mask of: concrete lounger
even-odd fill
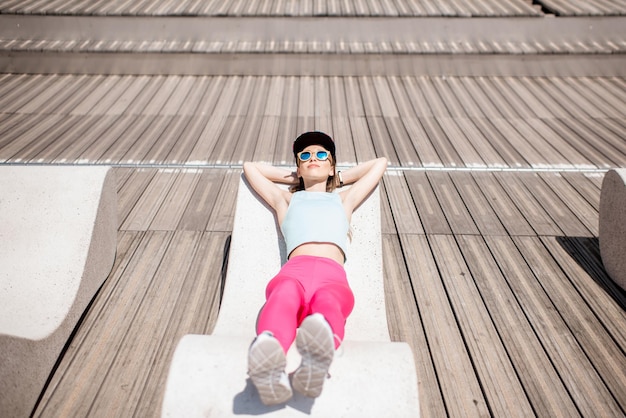
[[[419,413],[417,381],[412,352],[407,343],[390,342],[384,300],[379,195],[378,188],[358,209],[352,218],[353,239],[348,249],[346,269],[356,300],[355,308],[347,322],[345,340],[336,354],[321,396],[315,400],[296,394],[286,405],[267,407],[261,403],[255,388],[247,378],[247,351],[255,335],[255,325],[258,312],[264,302],[265,286],[286,260],[285,247],[273,213],[242,179],[240,183],[224,295],[213,335],[186,335],[178,344],[170,368],[163,403],[162,416],[167,417],[222,416],[269,413],[273,416],[365,417],[369,416],[418,417]],[[298,367],[300,359],[294,344],[288,354],[288,374]]]
[[[8,166],[0,166],[0,354],[0,416],[7,417],[30,415],[63,348],[88,304],[108,275],[114,262],[117,239],[117,205],[116,186],[112,170],[108,167]]]
[[[626,290],[626,168],[608,170],[602,183],[599,216],[599,240],[601,256],[605,269],[609,275],[621,288]]]

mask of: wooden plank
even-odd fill
[[[574,149],[566,144],[563,144],[560,137],[542,126],[541,122],[533,123],[536,119],[513,119],[509,121],[515,131],[508,130],[508,126],[502,123],[500,125],[502,128],[507,129],[510,134],[514,132],[515,140],[511,143],[524,143],[523,148],[523,153],[532,155],[532,161],[535,160],[534,166],[538,168],[545,168],[549,167],[562,168],[569,168],[573,166],[572,162],[576,163],[580,166],[584,166],[589,167],[588,162],[582,158]],[[541,129],[546,136],[545,140],[538,135],[535,126]],[[556,144],[552,142],[561,142]]]
[[[462,167],[464,164],[456,149],[440,125],[438,118],[430,117],[423,118],[419,118],[420,123],[425,131],[428,139],[432,144],[444,166],[449,167]]]
[[[73,76],[64,76],[57,80],[48,88],[37,95],[37,99],[29,101],[16,112],[23,113],[58,113],[54,111],[58,105],[72,95],[79,89],[83,88],[83,83],[87,76]]]
[[[503,116],[507,118],[525,118],[532,117],[534,114],[530,106],[526,104],[507,82],[509,80],[505,77],[478,77],[476,80]]]
[[[333,116],[332,121],[334,136],[333,138],[336,143],[337,150],[336,152],[338,161],[337,164],[338,169],[352,164],[356,159],[355,147],[349,119],[347,116]]]
[[[45,91],[51,86],[53,86],[60,76],[55,75],[51,76],[35,75],[28,78],[23,84],[13,90],[2,98],[1,107],[5,113],[16,113],[26,104],[34,100],[36,101],[40,94]]]
[[[94,115],[90,116],[74,116],[80,118],[78,123],[72,126],[70,130],[47,147],[38,157],[52,163],[61,163],[76,162],[82,152],[113,125],[119,119],[118,116],[106,115]]]
[[[200,170],[177,170],[178,172],[174,172],[175,179],[170,189],[154,217],[148,228],[150,230],[158,230],[171,231],[176,230],[179,223],[201,176]]]
[[[226,120],[213,149],[207,159],[208,163],[218,165],[225,164],[229,161],[233,153],[233,150],[239,140],[243,129],[246,117],[242,116],[229,116]]]
[[[577,150],[587,158],[588,163],[600,168],[611,166],[610,158],[615,156],[615,150],[607,144],[602,141],[589,141],[584,137],[572,129],[564,121],[556,119],[549,119],[542,122],[546,124],[565,141]]]
[[[208,162],[213,150],[217,143],[228,117],[239,89],[241,78],[237,77],[228,77],[224,82],[219,98],[216,98],[216,104],[199,139],[189,155],[188,160],[196,162]]]
[[[518,127],[528,133],[529,131],[527,126],[523,124],[521,119],[492,119],[491,123],[497,130],[500,137],[505,138],[508,143],[507,147],[514,149],[525,159],[532,168],[544,168],[552,166],[552,161],[544,154],[543,150],[539,150],[532,146],[524,135],[518,131]],[[552,149],[546,149],[546,154],[550,151],[549,156],[555,156],[556,152]],[[564,164],[562,157],[559,163]]]
[[[586,366],[576,371],[581,374],[576,378],[585,380],[581,386],[588,386],[574,396],[576,401],[586,406],[580,410],[592,411],[602,416],[617,416],[626,403],[626,393],[622,390],[626,383],[626,357],[595,316],[590,314],[589,310],[577,289],[569,281],[551,255],[540,243],[539,238],[527,237],[516,237],[514,240],[536,277],[550,277],[550,280],[542,280],[541,284],[559,314],[558,320],[563,321],[570,330],[575,330],[573,337],[578,341],[576,345],[568,341],[568,349],[562,351],[564,360],[571,364],[581,361]]]
[[[392,172],[388,172],[383,179],[389,202],[393,216],[396,230],[400,233],[415,234],[424,234],[424,230],[418,213],[415,210],[415,205],[408,186],[402,173]]]
[[[389,193],[387,192],[384,180],[379,183],[380,192],[381,222],[381,234],[396,234],[396,227],[390,203]]]
[[[547,123],[540,119],[529,119],[527,122],[537,134],[533,137],[537,139],[535,146],[540,149],[545,149],[548,144],[558,150],[558,151],[569,163],[575,167],[586,168],[595,168],[595,164],[587,156],[584,151],[579,150],[568,142],[566,138],[561,137],[558,133],[551,129]]]
[[[211,332],[218,315],[221,286],[225,272],[226,252],[228,248],[225,244],[229,238],[227,233],[205,233],[201,237],[184,282],[160,343],[154,362],[158,366],[150,368],[150,374],[146,380],[147,384],[136,403],[135,413],[140,416],[156,416],[160,414],[162,398],[162,389],[165,384],[171,358],[177,343],[183,335],[190,333],[199,334],[207,334]]]
[[[148,124],[146,129],[137,132],[133,129],[132,134],[138,133],[139,134],[131,145],[125,143],[124,148],[129,146],[128,150],[123,155],[121,161],[128,163],[135,163],[146,162],[146,156],[160,137],[172,122],[173,117],[169,116],[158,116],[152,115],[154,118],[150,124]],[[118,153],[112,153],[116,158],[125,151],[121,147]],[[147,118],[143,119],[143,123],[147,123]]]
[[[383,117],[396,118],[400,116],[394,95],[391,90],[387,77],[378,76],[372,77],[373,81],[373,87],[374,89],[380,105],[380,111]]]
[[[462,161],[462,166],[467,167],[487,167],[489,161],[484,159],[484,157],[489,157],[488,153],[482,153],[483,150],[476,149],[468,136],[466,136],[466,131],[462,129],[458,126],[455,118],[443,117],[436,118],[438,124],[441,128],[447,139],[454,148]]]
[[[179,139],[183,133],[187,133],[193,116],[188,116],[174,115],[170,122],[144,157],[143,160],[152,164],[169,164],[173,162],[168,160],[168,156],[172,151],[175,146],[178,147],[186,153],[190,151],[184,148],[185,143]]]
[[[461,132],[463,132],[469,142],[479,155],[488,167],[493,167],[500,168],[504,167],[517,166],[521,165],[519,161],[515,161],[510,152],[510,148],[503,146],[505,144],[496,143],[486,136],[477,124],[482,124],[485,120],[481,118],[456,118],[455,121]]]
[[[106,402],[108,398],[102,398],[101,391],[112,364],[121,348],[133,322],[127,319],[135,317],[140,308],[152,279],[159,267],[172,237],[172,233],[150,232],[142,239],[136,249],[130,254],[131,258],[123,264],[125,268],[116,270],[110,280],[105,281],[106,291],[96,301],[98,309],[92,309],[94,317],[81,329],[78,349],[68,354],[68,366],[51,396],[42,409],[46,411],[46,415],[67,416],[84,416],[96,413],[92,409],[92,404],[98,399]],[[127,366],[129,370],[135,371],[135,367]]]
[[[408,138],[415,150],[419,159],[415,162],[419,161],[421,166],[426,167],[442,167],[443,163],[440,158],[435,147],[431,141],[430,141],[427,133],[419,119],[412,117],[403,117],[402,121],[407,132]]]
[[[299,78],[298,112],[297,116],[304,119],[304,125],[311,128],[307,128],[302,125],[298,132],[303,132],[306,130],[314,130],[314,124],[312,120],[315,116],[315,107],[314,78],[310,76],[303,76]]]
[[[267,102],[263,110],[261,108],[262,115],[279,117],[281,116],[286,85],[286,77],[270,77],[268,80],[269,84],[267,96]]]
[[[34,79],[31,75],[23,74],[10,74],[6,73],[1,75],[0,76],[0,109],[5,109],[6,97],[10,95],[16,88],[25,88],[24,84],[30,82],[32,83]]]
[[[137,97],[148,84],[151,77],[145,76],[138,76],[140,77],[129,78],[130,84],[116,100],[112,104],[108,112],[111,114],[120,115],[126,112],[130,105],[134,102]]]
[[[251,99],[249,113],[244,122],[241,134],[235,146],[231,148],[232,154],[227,160],[237,164],[243,164],[244,161],[252,161],[254,152],[263,118],[263,111],[267,102],[267,94],[269,86],[269,80],[266,76],[256,79],[255,92]]]
[[[572,101],[567,105],[573,105],[584,106],[583,111],[591,117],[620,117],[614,109],[606,104],[606,102],[598,97],[587,89],[581,88],[580,84],[571,78],[552,77],[546,80],[545,83],[550,83],[554,97],[564,96],[564,101]]]
[[[487,199],[483,194],[470,173],[451,173],[451,178],[464,203],[477,226],[481,235],[485,236],[494,235],[507,235],[507,232]]]
[[[114,83],[107,85],[108,88],[105,94],[97,99],[97,100],[88,111],[91,114],[116,114],[116,103],[122,95],[129,87],[134,79],[129,76],[123,76]]]
[[[433,90],[432,94],[437,93],[445,105],[449,112],[449,115],[442,114],[442,117],[462,118],[468,116],[468,114],[459,99],[461,99],[451,89],[449,83],[448,78],[438,77],[432,77],[431,79]]]
[[[68,130],[61,135],[56,137],[46,145],[45,149],[42,149],[39,153],[34,154],[32,158],[40,162],[52,163],[56,162],[60,154],[66,155],[67,149],[73,145],[80,143],[82,138],[89,135],[88,133],[98,130],[102,123],[102,116],[70,116],[67,118],[72,118],[76,119],[76,123],[70,125]]]
[[[11,140],[0,148],[0,162],[5,162],[11,160],[19,162],[20,160],[19,151],[30,145],[36,143],[37,138],[44,134],[50,129],[66,117],[59,115],[46,115],[46,116],[38,120],[36,124],[24,126],[25,129],[20,129],[11,136]]]
[[[28,162],[41,163],[47,161],[46,155],[46,151],[68,135],[68,131],[75,129],[83,130],[87,128],[86,119],[91,119],[77,116],[65,116],[41,135],[29,146],[19,152],[19,159],[23,162]]]
[[[421,166],[420,159],[400,117],[385,117],[384,120],[389,132],[390,140],[396,154],[399,160],[399,164],[405,167]]]
[[[494,108],[490,100],[486,97],[481,89],[476,84],[474,77],[450,77],[445,79],[446,85],[446,90],[450,90],[446,94],[453,96],[458,103],[456,112],[460,118],[466,116],[472,118],[495,117],[498,113]]]
[[[176,178],[176,172],[171,170],[158,170],[137,201],[120,227],[121,230],[133,230],[144,231],[148,229],[169,191]]]
[[[251,145],[254,147],[253,152],[246,156],[250,160],[272,164],[279,129],[280,117],[276,116],[263,116],[261,122],[257,138],[251,141]]]
[[[532,196],[536,198],[539,203],[546,211],[563,232],[567,236],[574,236],[579,237],[588,236],[592,236],[594,233],[587,228],[558,196],[555,192],[550,189],[538,174],[518,175]]]
[[[172,314],[173,310],[189,271],[198,247],[200,233],[182,231],[174,234],[158,268],[150,279],[144,297],[135,314],[135,320],[131,322],[126,337],[120,346],[117,355],[111,364],[99,395],[91,407],[91,412],[95,414],[111,413],[118,416],[127,415],[135,409],[146,383],[167,329],[163,324],[167,324]],[[168,364],[156,364],[157,367],[167,370]],[[108,399],[118,399],[113,407]],[[137,351],[141,352],[142,356],[136,356]],[[135,364],[132,368],[127,364]],[[116,384],[106,384],[110,381]]]
[[[451,416],[469,415],[482,416],[488,415],[486,403],[455,317],[448,295],[433,254],[425,235],[399,234],[415,298],[419,307],[429,308],[427,314],[421,316],[425,333],[445,404],[447,413]]]
[[[314,125],[316,130],[324,132],[333,137],[335,136],[333,131],[332,118],[332,110],[330,93],[329,89],[330,89],[328,77],[321,77],[319,76],[314,78],[315,90],[314,94],[315,100],[315,120]]]
[[[142,114],[158,92],[162,89],[166,79],[166,76],[150,76],[147,81],[132,99],[132,101],[125,110],[125,112],[133,114]]]
[[[242,174],[241,170],[226,170],[223,181],[216,200],[220,204],[216,206],[217,210],[212,211],[206,227],[206,231],[216,231],[231,232],[233,227],[237,191],[239,182]]]
[[[352,130],[355,151],[357,162],[364,162],[375,158],[378,156],[375,150],[372,135],[369,128],[367,119],[364,117],[358,117],[350,117],[350,123]]]
[[[455,234],[480,234],[476,225],[451,179],[449,174],[444,172],[427,172],[427,176],[433,189],[441,208],[444,213],[452,231]]]
[[[545,351],[533,328],[517,300],[515,292],[507,282],[519,279],[521,266],[515,263],[520,260],[519,256],[507,260],[507,263],[498,263],[490,254],[490,249],[481,237],[464,235],[458,237],[459,245],[484,302],[496,327],[508,354],[535,414],[539,416],[581,416],[578,411],[550,358]],[[507,236],[485,237],[490,245],[508,244],[500,254],[506,254],[506,250],[517,251]],[[503,397],[509,398],[509,394],[502,392]],[[526,411],[532,415],[531,411]]]
[[[103,160],[106,152],[117,142],[123,139],[124,134],[133,126],[137,119],[137,117],[130,115],[122,115],[112,124],[108,124],[106,130],[89,133],[82,139],[82,146],[80,150],[80,154],[75,158],[76,162],[93,162]],[[64,153],[66,155],[67,149]]]
[[[293,152],[293,142],[298,135],[297,126],[298,119],[296,116],[288,117],[280,117],[279,128],[276,140],[274,160],[274,164],[291,166],[295,167],[295,158]]]
[[[361,95],[358,77],[349,76],[344,79],[346,95],[346,100],[349,113],[349,116],[356,117],[361,117],[365,116],[365,111],[363,101]]]
[[[173,90],[172,93],[165,102],[159,114],[166,115],[171,115],[188,114],[188,110],[181,110],[181,108],[189,109],[189,105],[192,109],[199,98],[196,93],[203,93],[196,83],[196,77],[190,76],[182,76],[180,81]]]
[[[591,178],[602,179],[604,175],[600,173],[585,173],[585,174],[566,172],[561,173],[563,178],[567,180],[570,184],[595,210],[599,212],[599,207],[601,188]]]
[[[385,156],[388,160],[390,165],[395,166],[400,165],[399,158],[392,139],[386,126],[385,121],[382,117],[367,117],[367,120],[371,135],[373,139],[374,147],[376,151],[376,156]]]
[[[594,238],[556,237],[541,237],[542,243],[547,249],[584,300],[587,306],[591,309],[615,342],[623,352],[626,345],[626,328],[623,324],[626,320],[626,294],[607,274],[602,263],[598,240]]]
[[[167,154],[163,159],[170,164],[177,164],[189,162],[189,156],[193,149],[196,145],[203,131],[206,127],[209,116],[207,115],[190,115],[184,117],[185,123],[184,128],[177,139],[175,135],[171,135],[172,146]]]
[[[413,202],[416,208],[424,230],[425,234],[451,234],[452,232],[444,213],[439,204],[425,172],[407,171],[404,175],[409,187]]]
[[[568,119],[562,121],[586,140],[592,143],[598,142],[604,144],[605,147],[614,150],[611,155],[614,160],[618,162],[618,165],[623,165],[623,162],[626,161],[626,142],[623,133],[618,128],[618,132],[614,132],[595,120],[589,119]]]
[[[535,232],[527,220],[517,207],[506,191],[491,173],[483,173],[477,172],[471,174],[474,180],[497,216],[509,235],[535,235]]]
[[[566,80],[583,91],[587,100],[603,103],[602,108],[608,115],[616,115],[611,117],[623,118],[626,113],[624,110],[626,103],[626,95],[619,96],[620,88],[615,87],[602,78],[598,79],[589,77],[578,77],[576,78],[567,78]]]
[[[224,170],[202,170],[199,178],[183,214],[180,219],[177,230],[194,231],[204,231],[216,203],[223,204],[217,198],[219,190],[223,183],[224,175]]]
[[[570,183],[566,181],[560,173],[539,173],[539,175],[550,187],[555,194],[560,198],[583,225],[595,236],[599,236],[598,223],[598,210],[587,201]]]
[[[120,283],[122,288],[126,280],[122,276],[141,242],[143,235],[135,232],[120,232],[117,243],[116,256],[110,277],[104,283],[86,314],[81,327],[78,328],[73,340],[73,344],[69,346],[64,356],[61,357],[57,370],[52,376],[46,391],[42,394],[42,398],[34,412],[34,416],[40,416],[50,414],[55,410],[53,405],[59,408],[63,402],[73,402],[77,403],[85,399],[78,397],[69,400],[68,392],[76,389],[72,384],[74,378],[78,376],[74,374],[74,361],[78,362],[79,366],[86,366],[85,357],[84,344],[89,347],[89,339],[93,337],[91,333],[91,326],[102,317],[115,312],[107,312],[111,296]],[[92,370],[82,369],[77,370],[88,375],[98,363],[93,362],[90,366]],[[106,341],[113,330],[108,329],[106,333],[99,335]],[[100,352],[109,347],[102,346],[95,349]],[[98,389],[99,385],[88,385],[92,389]],[[87,382],[90,376],[86,376]]]
[[[538,280],[527,265],[528,257],[523,257],[509,238],[496,236],[487,238],[488,245],[498,263],[508,274],[511,279],[509,283],[519,303],[533,327],[544,348],[558,371],[573,400],[583,416],[595,413],[592,405],[598,398],[602,399],[606,397],[608,391],[593,387],[598,384],[598,376],[579,346],[571,343],[571,332],[558,313]],[[585,393],[593,393],[592,398],[585,399]],[[584,365],[586,367],[572,367],[573,364]],[[607,405],[614,404],[613,400],[608,401]]]
[[[552,219],[543,207],[536,199],[532,191],[526,188],[521,180],[522,175],[512,175],[508,173],[493,173],[500,184],[503,190],[505,190],[512,202],[513,201],[528,223],[530,224],[537,235],[544,235],[551,236],[564,235],[559,227]]]
[[[385,280],[385,295],[387,315],[390,326],[390,336],[393,341],[405,341],[411,346],[414,356],[419,382],[420,391],[419,395],[421,416],[444,416],[446,412],[436,373],[432,359],[428,349],[428,343],[422,323],[421,314],[416,303],[410,275],[405,264],[401,244],[397,235],[383,233],[382,239]],[[430,315],[426,311],[423,315]]]
[[[447,235],[430,235],[429,241],[445,287],[470,356],[491,411],[497,416],[512,414],[527,415],[533,411],[531,407],[500,339],[488,312],[481,300],[480,294],[453,236]],[[475,303],[465,303],[470,300]]]
[[[569,116],[559,103],[554,101],[539,87],[536,79],[528,77],[509,77],[505,79],[511,87],[528,106],[532,110],[536,117],[542,118],[553,117],[564,118]]]
[[[422,92],[427,104],[431,110],[431,114],[435,117],[448,117],[452,116],[445,101],[439,94],[435,87],[434,83],[435,77],[420,76],[415,78],[415,81],[418,87]]]
[[[117,217],[119,227],[123,224],[126,218],[133,208],[152,179],[158,170],[152,169],[136,169],[126,183],[118,191],[118,213]]]
[[[91,76],[85,76],[83,81],[77,90],[73,91],[71,95],[66,96],[62,102],[58,104],[55,110],[55,113],[64,114],[71,114],[77,106],[99,85],[106,76],[99,75]]]
[[[292,144],[299,133],[297,123],[299,92],[300,85],[298,77],[287,77],[285,81],[284,93],[282,97],[281,116],[278,134],[276,141],[274,163],[282,165],[288,164],[290,165],[294,163],[294,158],[292,150]]]
[[[382,109],[377,96],[373,81],[371,77],[358,77],[358,83],[361,95],[362,104],[364,112],[367,117],[379,117],[383,115]]]

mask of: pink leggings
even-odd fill
[[[266,290],[266,302],[259,315],[257,322],[257,335],[264,331],[270,331],[278,340],[286,353],[295,339],[297,328],[306,317],[314,313],[321,313],[330,325],[335,337],[335,349],[339,346],[344,336],[344,329],[347,318],[354,306],[354,296],[348,284],[344,268],[338,263],[331,259],[312,256],[297,256],[292,258],[285,264],[277,275],[268,283]]]

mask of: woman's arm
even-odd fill
[[[275,167],[270,165],[251,162],[246,162],[243,166],[244,175],[252,187],[275,211],[279,212],[279,208],[286,204],[288,192],[279,188],[275,183],[291,184],[295,184],[298,180],[296,173],[286,169]]]
[[[376,159],[370,160],[362,163],[345,171],[341,171],[341,176],[345,185],[352,184],[351,188],[341,192],[344,206],[350,213],[355,210],[377,185],[382,177],[387,167],[387,158],[381,157]]]

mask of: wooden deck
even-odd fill
[[[138,2],[122,0],[93,1],[85,0],[61,0],[46,2],[35,0],[1,0],[0,5],[0,13],[22,13],[123,15],[131,16],[142,15],[184,15],[199,16],[206,15],[229,16],[413,16],[492,16],[515,15],[541,15],[541,8],[526,0],[477,1],[471,0],[388,0],[384,1],[372,0],[253,0],[249,1],[233,0],[206,1],[192,0],[145,0]],[[620,6],[619,1],[615,5],[602,5],[604,9],[614,10]],[[598,6],[592,5],[591,9],[595,10]],[[575,5],[569,8],[578,9]]]
[[[4,164],[111,164],[116,167],[119,201],[118,253],[113,271],[85,315],[49,383],[36,410],[35,416],[157,416],[169,364],[177,340],[186,333],[210,333],[217,316],[228,251],[240,165],[245,159],[292,165],[289,145],[298,132],[310,129],[326,130],[337,139],[340,164],[346,166],[382,154],[391,162],[382,184],[383,240],[387,313],[393,340],[407,341],[413,349],[419,382],[422,416],[578,416],[619,417],[626,412],[626,295],[604,273],[598,250],[598,204],[604,169],[626,166],[626,80],[622,78],[474,77],[288,77],[96,76],[0,74],[0,160]]]

